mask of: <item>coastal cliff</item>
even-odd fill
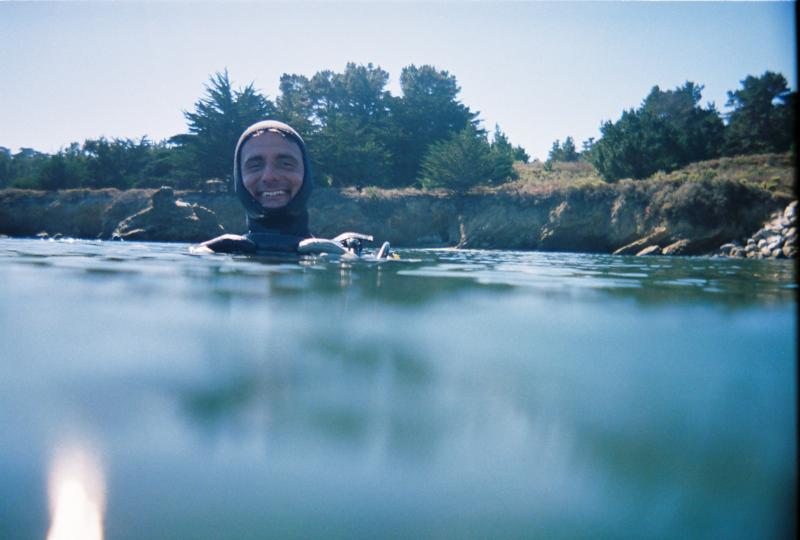
[[[611,185],[598,181],[535,182],[529,177],[513,184],[461,193],[442,191],[316,188],[309,207],[312,232],[319,237],[332,237],[344,231],[366,232],[397,246],[418,247],[449,246],[469,248],[636,253],[650,247],[650,253],[689,255],[710,253],[726,242],[743,241],[762,227],[772,213],[783,209],[793,198],[790,187],[794,175],[788,156],[774,156],[765,161],[769,167],[743,178],[727,171],[744,171],[747,164],[721,160],[642,181],[624,180]],[[45,232],[50,235],[108,239],[135,231],[131,239],[196,242],[206,239],[210,231],[243,232],[245,225],[241,208],[233,194],[190,191],[138,190],[72,190],[53,192],[9,189],[0,191],[0,235],[32,236]],[[186,217],[184,228],[171,222],[169,228],[147,223],[147,215],[164,216],[165,212],[152,212],[154,195],[173,202]]]

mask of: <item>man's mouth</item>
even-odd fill
[[[268,200],[280,197],[289,196],[291,192],[287,189],[282,189],[278,190],[272,190],[259,192],[258,198],[264,200]]]

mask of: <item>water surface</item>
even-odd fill
[[[64,446],[86,446],[98,456],[105,482],[104,528],[107,538],[371,538],[375,537],[498,538],[780,538],[793,526],[796,440],[796,293],[793,262],[494,251],[400,250],[401,260],[378,263],[312,259],[284,261],[188,254],[188,245],[0,239],[0,538],[45,538],[50,522],[46,484],[53,457]]]

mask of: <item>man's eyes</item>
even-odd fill
[[[245,170],[250,172],[259,170],[263,167],[264,163],[262,160],[251,160],[253,161],[248,161],[245,165]]]
[[[274,162],[276,167],[287,170],[294,170],[298,167],[298,163],[292,159],[280,159]],[[264,160],[255,160],[246,162],[244,167],[245,171],[250,172],[258,171],[264,168],[265,164]]]

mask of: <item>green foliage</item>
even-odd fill
[[[12,157],[10,149],[0,146],[0,189],[7,187],[12,178]]]
[[[404,187],[418,183],[425,187],[443,186],[463,190],[478,184],[497,184],[515,179],[520,171],[527,186],[527,176],[567,179],[577,175],[585,182],[594,183],[597,172],[607,181],[647,177],[660,170],[667,173],[685,165],[726,155],[783,152],[794,147],[793,128],[796,93],[790,92],[783,76],[769,71],[758,77],[748,76],[737,91],[729,92],[727,127],[713,104],[700,106],[702,86],[689,82],[668,92],[654,86],[639,108],[624,111],[618,121],[602,123],[600,140],[586,139],[579,152],[572,137],[554,142],[544,166],[538,162],[525,167],[530,158],[522,147],[513,145],[497,125],[490,143],[485,132],[479,127],[478,114],[458,100],[460,89],[454,75],[429,65],[404,67],[400,77],[401,96],[393,96],[385,89],[390,75],[378,66],[348,63],[342,73],[326,70],[312,75],[284,74],[280,80],[280,91],[274,105],[250,85],[234,90],[227,72],[212,74],[192,112],[185,112],[188,131],[164,141],[99,138],[71,144],[51,156],[26,147],[15,153],[0,146],[0,187],[21,187],[39,189],[158,187],[197,188],[208,178],[230,178],[233,149],[242,131],[251,123],[273,117],[293,125],[305,138],[317,179],[322,185]],[[778,183],[761,179],[764,185],[786,190],[783,176]]]
[[[562,145],[559,140],[555,140],[549,152],[547,162],[551,164],[556,161],[565,162],[577,162],[581,155],[577,152],[572,136],[568,136]]]
[[[297,129],[305,139],[318,183],[336,186],[358,186],[403,187],[418,182],[423,160],[433,145],[450,140],[467,128],[478,150],[469,160],[479,158],[483,182],[500,182],[514,177],[513,161],[526,161],[530,158],[522,147],[514,146],[497,127],[492,145],[478,126],[477,114],[458,100],[459,88],[455,76],[429,65],[405,67],[400,76],[401,96],[393,96],[385,89],[390,75],[379,67],[348,63],[343,72],[321,71],[310,77],[285,73],[280,80],[280,92],[274,104],[249,85],[235,90],[226,71],[211,75],[202,96],[185,115],[188,133],[176,135],[165,141],[154,143],[146,139],[96,139],[72,144],[52,156],[27,148],[14,155],[7,149],[0,148],[0,187],[12,186],[39,189],[157,187],[164,184],[179,188],[197,188],[208,178],[230,178],[233,151],[242,131],[254,122],[268,118],[283,120]]]
[[[379,67],[348,63],[344,72],[322,71],[309,78],[299,75],[284,75],[281,79],[281,93],[276,101],[278,118],[298,128],[306,140],[316,175],[322,183],[335,186],[358,185],[374,185],[386,187],[408,186],[416,181],[422,160],[432,143],[445,140],[469,125],[477,125],[476,114],[457,100],[460,90],[454,76],[430,66],[409,66],[403,69],[400,79],[402,97],[393,97],[385,88],[390,75]]]
[[[479,131],[473,126],[469,125],[447,140],[432,143],[422,163],[419,181],[424,188],[444,187],[458,191],[465,191],[474,186],[483,183],[500,183],[510,179],[515,175],[512,166],[513,159],[500,148],[493,149],[487,140],[485,134]]]
[[[513,168],[513,164],[520,150],[524,153],[524,149],[520,147],[515,148],[509,141],[507,136],[501,130],[499,125],[495,125],[495,129],[492,142],[490,148],[490,154],[492,162],[492,170],[489,176],[491,183],[500,183],[517,178],[517,174]]]
[[[314,159],[318,175],[328,179],[329,184],[335,186],[370,184],[387,185],[391,177],[392,157],[389,141],[392,128],[389,109],[391,96],[385,89],[389,76],[387,72],[370,64],[364,66],[348,63],[343,74],[326,71],[317,73],[308,83],[311,117],[308,122],[320,127],[312,131],[309,150]]]
[[[176,169],[175,160],[178,151],[166,143],[153,143],[144,137],[137,141],[129,139],[88,139],[82,144],[72,143],[55,154],[49,155],[27,148],[14,155],[0,150],[0,185],[20,188],[50,190],[81,188],[99,188],[112,187],[123,189],[134,187],[155,187],[163,185],[181,186],[181,172]]]
[[[786,79],[780,74],[767,71],[759,77],[749,76],[741,82],[741,89],[729,93],[727,105],[733,107],[733,111],[728,115],[728,125],[726,129],[724,151],[726,155],[763,153],[770,152],[786,152],[794,141],[794,110],[796,105],[797,93],[789,91]]]
[[[639,109],[625,111],[616,123],[606,122],[601,126],[602,138],[591,146],[590,159],[606,181],[614,181],[625,177],[641,179],[661,170],[668,172],[691,162],[717,157],[721,149],[724,125],[713,103],[704,108],[699,106],[703,87],[687,81],[684,85],[672,91],[662,91],[655,85]]]
[[[204,97],[197,101],[193,112],[183,112],[188,124],[189,134],[175,136],[170,140],[184,149],[190,157],[185,164],[191,166],[195,175],[202,179],[215,178],[230,178],[232,174],[232,156],[239,136],[249,125],[274,115],[275,105],[255,90],[252,83],[240,89],[234,89],[226,71],[214,73],[206,85]]]
[[[514,151],[513,155],[515,161],[519,161],[526,164],[529,163],[530,156],[523,147],[518,145],[519,146],[514,147]]]
[[[429,65],[419,66],[411,65],[403,68],[400,78],[402,97],[393,101],[392,111],[396,127],[393,144],[396,158],[395,185],[410,185],[419,174],[422,160],[432,144],[449,138],[471,125],[478,131],[478,113],[472,111],[457,99],[461,89],[458,85],[455,76]]]

